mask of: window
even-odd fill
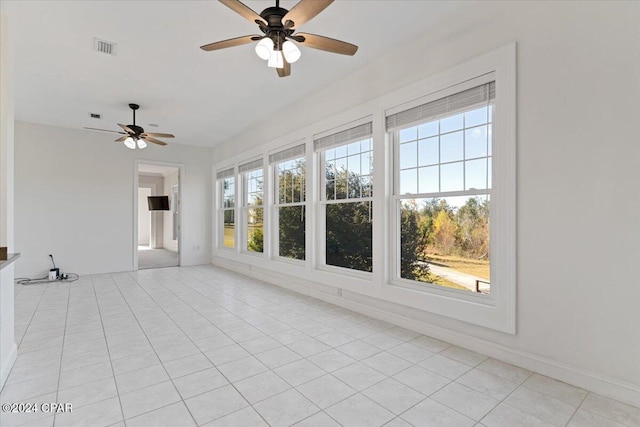
[[[324,217],[324,263],[327,265],[368,272],[373,271],[372,256],[373,145],[371,121],[343,131],[315,139],[315,149],[320,152],[323,173],[322,180],[321,201]]]
[[[221,247],[233,249],[235,246],[235,186],[234,169],[230,168],[217,173],[218,186],[221,199],[219,205],[220,207],[219,212],[220,212],[219,219],[221,220],[220,229],[220,241]]]
[[[398,248],[396,258],[396,276],[402,279],[433,284],[466,291],[490,293],[490,207],[492,180],[492,118],[495,83],[488,82],[387,117],[387,127],[394,141],[396,178],[395,192],[396,196]]]
[[[245,237],[246,237],[244,249],[251,252],[264,253],[264,219],[263,196],[263,173],[262,160],[260,159],[240,166],[239,169],[242,174],[244,189],[244,201],[243,212]]]
[[[278,256],[291,259],[306,260],[306,205],[306,170],[305,145],[304,144],[270,155],[269,159],[274,169],[275,185],[274,200],[276,221],[278,230],[275,254]]]
[[[240,226],[235,235],[235,251],[218,250],[215,256],[240,262],[237,267],[256,266],[255,275],[262,271],[274,278],[302,280],[312,291],[327,286],[364,296],[512,334],[516,332],[516,45],[509,44],[342,112],[327,112],[332,116],[296,131],[295,135],[313,135],[312,140],[283,146],[280,138],[224,162],[239,161],[240,168],[234,170],[239,204],[235,217]],[[228,227],[233,248],[234,204],[225,221],[220,220],[219,228]],[[320,125],[329,130],[313,134]],[[259,157],[254,165],[245,160]],[[345,124],[334,128],[337,119]],[[233,199],[233,192],[223,197]]]

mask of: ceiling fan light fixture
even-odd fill
[[[301,56],[301,52],[295,43],[287,40],[284,43],[282,47],[282,51],[287,62],[291,64],[295,63],[299,60]]]
[[[135,150],[136,146],[136,142],[135,141],[132,137],[129,137],[124,140],[124,144],[127,148]]]
[[[268,60],[271,58],[274,46],[273,41],[269,37],[265,37],[258,42],[255,48],[255,51],[258,56],[259,57],[264,60]]]
[[[273,50],[268,61],[268,67],[275,68],[283,68],[284,66],[284,61],[282,53],[282,51],[274,50]]]
[[[143,149],[147,147],[147,145],[146,141],[143,140],[145,139],[139,138],[137,141],[137,145],[139,149]]]

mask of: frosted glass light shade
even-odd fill
[[[143,149],[147,147],[147,143],[141,138],[137,140],[137,145],[139,149]]]
[[[283,52],[284,56],[288,63],[292,64],[299,60],[301,53],[298,47],[293,42],[289,41],[285,41],[282,47]]]
[[[282,53],[281,51],[272,51],[271,55],[268,61],[268,67],[275,68],[283,68],[284,66],[284,62],[283,58]]]
[[[255,48],[255,52],[261,59],[265,60],[269,60],[272,54],[273,49],[274,45],[273,41],[269,37],[265,37],[258,42]]]
[[[127,137],[129,138],[125,139],[124,144],[127,148],[136,150],[135,149],[136,147],[136,143],[135,140],[131,137]]]

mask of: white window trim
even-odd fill
[[[399,233],[397,229],[397,220],[399,216],[398,198],[392,190],[389,195],[390,218],[389,225],[389,240],[393,247],[388,281],[383,286],[396,302],[412,306],[412,300],[428,307],[427,311],[509,333],[516,334],[516,280],[515,270],[516,234],[515,224],[516,190],[515,183],[516,141],[515,118],[516,100],[515,43],[470,61],[456,68],[455,72],[447,72],[449,78],[429,86],[421,93],[432,93],[432,98],[441,97],[438,93],[450,87],[493,72],[496,83],[496,97],[494,103],[493,130],[491,209],[491,295],[484,295],[432,285],[418,283],[397,277],[399,244]],[[395,168],[394,159],[391,159],[394,180],[391,189],[397,184],[398,172]],[[392,153],[396,144],[389,137]],[[412,104],[426,102],[428,96]],[[398,106],[386,111],[398,111]]]
[[[238,185],[235,187],[240,190],[241,203],[239,207],[240,211],[240,217],[241,223],[235,228],[239,228],[240,241],[240,245],[236,244],[238,251],[244,255],[248,255],[259,258],[263,258],[267,256],[268,239],[266,230],[268,226],[267,214],[268,176],[267,169],[262,161],[262,167],[248,170],[239,173]],[[248,211],[255,208],[263,209],[263,253],[248,250]],[[262,205],[250,205],[247,200],[248,191],[248,187],[247,173],[261,169],[263,182],[262,197],[263,202]],[[240,166],[247,163],[251,163],[252,161],[248,161],[240,163]],[[261,156],[259,159],[254,159],[253,161],[264,160]]]
[[[233,174],[234,182],[234,208],[224,208],[224,190],[222,187],[222,182],[227,178],[217,178],[215,170],[214,172],[215,186],[217,190],[216,201],[216,210],[217,214],[215,223],[217,232],[216,241],[216,248],[222,250],[229,252],[235,252],[237,249],[237,222],[238,216],[237,207],[237,176]],[[234,210],[234,247],[231,248],[224,246],[224,210]],[[229,169],[231,168],[219,168],[218,171]]]
[[[375,207],[374,196],[349,199],[337,199],[328,200],[326,195],[325,152],[328,149],[340,146],[345,146],[351,143],[351,142],[345,144],[341,144],[335,147],[330,147],[323,149],[319,149],[316,153],[316,181],[318,184],[318,192],[319,198],[314,201],[316,204],[316,217],[317,243],[316,245],[317,251],[315,256],[317,264],[316,270],[334,274],[338,274],[353,278],[371,281],[374,276],[374,272],[363,271],[330,265],[326,263],[326,208],[328,204],[372,202]],[[333,134],[365,123],[372,122],[371,117],[369,116],[314,136],[315,139]],[[372,147],[371,151],[374,159],[374,172],[371,176],[373,181],[375,174],[375,158],[374,151],[375,145],[373,135],[370,136]],[[374,260],[374,252],[372,247],[372,257]],[[376,226],[372,225],[372,232]],[[374,187],[374,194],[375,196],[375,184]]]
[[[306,153],[300,154],[298,158],[305,157],[305,176],[304,180],[305,190],[305,198],[304,202],[285,203],[279,203],[279,178],[278,165],[282,162],[275,162],[269,165],[269,182],[273,189],[273,200],[269,201],[271,222],[274,226],[270,232],[272,245],[271,250],[272,255],[271,260],[286,262],[294,265],[305,266],[309,259],[309,251],[307,246],[308,240],[308,214],[309,210],[308,183],[309,179],[308,168],[308,161]],[[279,208],[284,207],[295,207],[302,206],[305,208],[305,259],[302,260],[280,256],[279,251]],[[283,151],[289,147],[282,149],[276,151]],[[301,145],[299,140],[296,145]]]
[[[485,304],[495,305],[495,300],[492,293],[488,295],[448,288],[426,282],[420,282],[400,277],[400,265],[401,237],[398,229],[400,216],[400,201],[410,199],[443,198],[461,196],[482,196],[487,194],[492,195],[492,188],[486,189],[451,191],[428,193],[400,194],[400,175],[401,171],[399,165],[399,141],[396,141],[398,131],[389,131],[393,155],[393,183],[391,201],[391,236],[392,255],[390,283],[419,291],[445,290],[454,294],[444,293],[453,297]],[[439,92],[435,95],[422,98],[421,102],[428,102],[428,98],[439,98],[445,96],[445,93],[457,93],[469,88],[488,83],[495,80],[495,75],[491,73]],[[460,162],[457,160],[452,162],[443,162],[437,164],[440,165]],[[492,235],[489,242],[493,242]],[[452,111],[451,115],[457,114]],[[490,231],[494,229],[493,224]]]

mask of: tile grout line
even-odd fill
[[[92,293],[96,302],[96,305],[100,319],[100,322],[102,326],[102,330],[106,348],[109,359],[109,364],[111,368],[112,376],[115,387],[121,413],[124,421],[124,412],[121,401],[119,388],[116,380],[115,371],[113,367],[113,362],[111,358],[111,351],[109,348],[109,344],[107,339],[107,335],[104,328],[104,322],[100,306],[100,302],[96,291],[95,284],[93,280],[93,276],[90,276],[91,280],[92,289]]]
[[[192,340],[177,323],[166,311],[163,306],[159,304],[156,299],[152,297],[144,287],[140,285],[140,283],[135,279],[137,278],[132,277],[132,278],[138,287],[143,290],[148,297],[153,301],[176,326],[179,329],[184,333],[194,346],[196,346],[200,351],[200,353],[208,359],[195,343]],[[158,355],[158,357],[169,378],[181,399],[187,410],[190,414],[193,420],[196,425],[199,425],[195,419],[194,415],[191,412],[180,392],[178,390],[173,381],[173,379],[164,366],[164,364],[160,358]],[[214,368],[218,371],[223,378],[228,382],[245,401],[249,405],[255,410],[253,407],[240,392],[233,384],[231,381],[229,381],[227,377],[218,369],[216,365],[212,363]],[[157,282],[158,284],[178,298],[181,299],[180,297],[176,296],[176,294],[174,293],[161,283]],[[143,331],[144,332],[146,337],[146,333],[142,327],[141,323],[140,326],[143,330]],[[155,353],[155,348],[151,342],[150,343],[153,348]],[[212,325],[212,326],[216,326],[214,324],[207,319]],[[257,411],[256,411],[260,416],[262,419],[262,415]],[[116,282],[116,286],[119,290],[119,288]],[[204,394],[208,392],[212,390],[208,391],[201,394]],[[191,309],[192,307],[188,304],[187,304]],[[208,421],[207,422],[213,421],[216,419]],[[135,312],[134,315],[135,317]],[[137,315],[136,318],[137,320]],[[220,418],[222,417],[217,417]]]
[[[439,375],[438,371],[423,367],[419,364],[437,355],[444,357],[458,363],[467,364],[442,353],[453,347],[445,342],[448,347],[435,352],[412,342],[418,336],[407,339],[407,335],[397,336],[390,332],[395,326],[387,323],[375,324],[376,318],[364,319],[350,316],[352,312],[330,304],[313,307],[312,298],[304,295],[300,299],[295,292],[274,292],[261,290],[259,285],[248,281],[244,283],[235,277],[206,277],[205,272],[217,272],[217,269],[190,269],[182,274],[153,275],[154,270],[147,270],[137,278],[131,273],[105,275],[105,282],[108,286],[107,293],[99,296],[92,276],[91,281],[93,296],[96,303],[104,340],[107,344],[107,352],[122,414],[124,415],[119,387],[115,379],[115,372],[107,337],[102,307],[106,300],[109,318],[115,321],[113,330],[118,337],[117,327],[122,326],[127,330],[124,334],[138,332],[128,330],[136,324],[159,362],[176,390],[175,380],[213,368],[242,396],[248,405],[264,420],[261,414],[255,410],[254,405],[283,393],[293,390],[307,398],[298,388],[324,377],[329,376],[344,384],[344,381],[334,375],[337,371],[359,363],[375,371],[381,371],[363,362],[380,354],[388,354],[403,360],[408,366],[390,376],[382,371],[383,378],[377,382],[353,393],[328,407],[295,422],[298,423],[321,413],[339,423],[325,411],[330,408],[358,395],[389,411],[393,416],[387,424],[399,418],[405,422],[409,423],[400,417],[426,400],[431,399],[459,414],[468,416],[445,404],[435,400],[432,396],[453,383],[466,387],[476,392],[480,391],[458,382],[461,377],[475,370],[494,375],[499,378],[516,383],[509,377],[504,377],[481,368],[484,360],[472,366],[465,372],[453,379],[446,377],[447,383],[428,395],[416,390],[425,397],[398,415],[382,404],[375,401],[364,394],[367,390],[389,379],[397,381],[394,376],[408,369],[418,367]],[[246,358],[251,357],[264,365],[257,355],[279,348],[289,350],[301,358],[273,368],[265,365],[266,371],[255,374],[237,381],[243,381],[267,373],[273,374],[289,385],[288,389],[250,404],[239,391],[195,342],[190,333],[198,329],[210,327],[201,325],[205,322],[220,333],[212,336],[226,336],[232,344],[216,348],[211,351],[237,346],[247,352]],[[172,378],[159,355],[158,351],[166,346],[156,348],[142,323],[149,328],[149,333],[154,333],[154,340],[177,333],[198,350],[196,354],[188,355],[167,361],[167,363],[177,361],[198,355],[206,358],[212,366]],[[330,372],[311,360],[312,357],[327,351],[337,351],[341,354],[352,357],[338,348],[355,342],[362,342],[374,347],[377,351]],[[66,289],[66,308],[58,370],[56,400],[59,398],[63,363],[67,341],[67,330],[79,322],[78,316],[85,312],[76,310],[77,305],[92,297],[88,293],[84,294],[69,286]],[[47,316],[62,317],[61,308],[65,295],[65,289],[51,289],[46,285],[39,291],[39,298],[20,341],[23,341],[36,316],[42,317],[47,324]],[[323,372],[319,376],[294,386],[276,372],[279,368],[301,361],[310,363]],[[271,336],[287,331],[299,333],[307,337],[302,339],[322,343],[327,349],[305,356],[298,353],[289,346],[302,340],[292,341],[285,344]],[[396,348],[405,344],[410,344],[432,354],[427,358],[414,362],[391,352]],[[493,411],[500,405],[512,406],[505,401],[520,389],[530,389],[525,384],[535,372],[531,372],[517,386],[495,405],[478,421],[473,420],[478,425]],[[278,347],[253,352],[246,343],[262,337],[273,340],[278,343]],[[365,340],[370,336],[384,334],[397,340],[397,343],[387,348],[381,348]],[[335,333],[347,335],[351,340],[338,346],[329,345],[318,336]],[[239,342],[228,334],[244,328],[258,331],[262,334],[258,337],[246,339],[244,333]],[[215,318],[218,313],[231,315],[231,319],[222,320],[223,323],[230,322],[231,327],[223,330],[218,327]],[[570,424],[584,404],[591,392],[587,391],[564,426]],[[166,328],[172,332],[155,336],[161,329],[155,330],[153,323],[156,319],[162,322],[167,321]],[[301,330],[291,326],[297,319],[308,320],[303,327],[316,335],[309,335]],[[360,336],[365,330],[357,328],[353,330],[354,335],[342,331],[357,326],[370,328],[368,335]],[[215,306],[213,311],[206,310],[206,302],[199,304],[198,297],[203,297]],[[135,416],[131,419],[177,404],[177,401]],[[545,396],[562,402],[567,403],[545,392],[532,389]],[[247,406],[228,413],[211,421],[217,420],[245,409]],[[53,293],[52,303],[45,307],[41,304]],[[305,315],[299,313],[306,307],[314,308],[312,312]],[[328,341],[335,343],[340,337],[327,336]],[[133,283],[137,285],[132,293],[126,286]],[[522,411],[538,420],[544,421],[533,413]],[[318,333],[317,327],[323,327],[331,330]],[[372,342],[387,344],[394,341],[381,341],[376,339]],[[179,390],[180,401],[186,406],[185,400]],[[216,388],[188,398],[193,398],[217,389]],[[233,326],[237,319],[244,324]],[[612,421],[613,417],[597,414]],[[416,389],[400,381],[405,386],[412,390]],[[75,349],[69,348],[65,355],[74,355],[68,352]],[[286,316],[287,309],[292,312],[291,316]],[[281,331],[278,324],[288,328]],[[104,362],[99,362],[88,366],[95,366]],[[171,304],[180,304],[174,309]],[[270,325],[262,330],[261,325]],[[137,353],[125,357],[136,357]],[[384,330],[384,324],[391,325]],[[144,390],[152,385],[134,391]],[[57,417],[52,421],[57,424]],[[43,377],[39,376],[25,381]],[[299,308],[293,309],[296,304]],[[315,402],[311,401],[316,408]]]
[[[327,413],[326,413],[324,409],[320,409],[320,411],[306,417],[296,422],[289,427],[294,427],[298,424],[315,416],[321,413],[325,414],[328,417],[339,425],[339,426],[343,427],[345,426]]]
[[[369,400],[375,404],[380,406],[395,416],[394,418],[399,416],[398,414],[396,417],[395,413],[384,407],[378,403],[372,400],[362,393],[363,391],[376,385],[388,379],[394,377],[381,372],[374,368],[365,364],[360,360],[355,359],[354,362],[343,367],[338,369],[339,370],[359,363],[372,369],[384,375],[384,378],[377,382],[362,390],[357,390],[350,386],[348,386],[356,392],[334,403],[328,407],[324,409],[317,407],[321,410],[318,412],[324,412],[328,416],[333,419],[325,410],[342,402],[356,395],[361,394],[365,398]],[[344,384],[346,384],[343,381],[333,375],[334,371],[329,373],[319,366],[314,364],[312,361],[308,360],[308,358],[297,353],[297,354],[301,356],[303,360],[309,361],[311,363],[321,369],[325,372],[322,376],[314,378],[310,380],[295,386],[290,383],[285,379],[280,376],[273,368],[269,370],[292,387],[289,389],[268,397],[257,402],[255,402],[256,404],[286,392],[293,389],[297,392],[302,394],[307,400],[308,398],[296,388],[311,382],[326,375],[330,375],[330,376]],[[412,340],[413,338],[406,341],[403,341],[392,347],[386,350],[381,349],[358,338],[354,338],[354,340],[348,342],[340,345],[345,345],[356,341],[360,341],[370,345],[380,351],[367,356],[372,357],[376,355],[387,351],[390,349],[395,348],[408,342]],[[404,385],[416,391],[426,397],[422,399],[414,405],[412,407],[422,402],[427,399],[431,395],[425,395],[420,391],[416,390],[411,387],[407,385],[402,383]],[[406,361],[411,364],[411,365],[395,374],[394,375],[412,367],[417,365],[417,364],[402,358],[394,355],[394,356]],[[336,350],[350,357],[349,355],[339,350],[338,346],[334,347],[329,347],[329,350],[324,350],[327,351],[332,350]],[[260,375],[265,372],[262,372],[242,379],[241,381]],[[439,352],[433,352],[432,351],[433,355],[438,354],[444,351],[450,347],[448,347],[443,349]],[[370,335],[374,335],[378,333],[382,333],[384,331],[377,331],[379,332],[374,332]],[[454,381],[452,380],[441,388],[445,387]],[[250,357],[255,357],[254,353],[249,353],[252,355]],[[432,393],[433,394],[440,390],[440,388]],[[306,418],[308,418],[318,413],[317,412]],[[286,344],[281,344],[286,347],[289,348]],[[323,352],[319,352],[312,355],[318,354]],[[412,408],[410,408],[403,412],[403,413],[407,411]],[[310,401],[316,406],[317,406],[314,402]],[[241,343],[237,343],[237,344],[241,346]],[[290,350],[295,352],[295,350],[291,349]],[[426,349],[424,350],[431,351]],[[286,366],[286,364],[282,366]],[[475,367],[471,367],[472,369]]]
[[[40,293],[40,298],[39,296],[38,302],[34,308],[28,324],[23,334],[20,339],[20,341],[16,346],[17,350],[18,350],[23,341],[25,336],[29,330],[29,328],[43,299],[46,289],[49,284],[44,284]],[[8,380],[9,380],[9,376],[7,376],[7,381],[4,385],[0,392],[2,391],[7,384]],[[25,285],[18,285],[23,287],[27,285]],[[35,285],[30,285],[33,286]]]
[[[591,392],[587,391],[587,392],[585,395],[582,399],[579,405],[577,405],[577,406],[573,413],[565,425],[566,426],[568,426],[571,422],[577,413],[581,408],[584,402],[587,398]]]
[[[254,404],[256,404],[268,399],[276,396],[283,393],[291,390],[295,390],[296,392],[300,393],[296,388],[289,383],[283,378],[282,378],[272,369],[265,365],[265,366],[267,369],[267,371],[261,372],[239,380],[237,381],[243,381],[250,378],[260,375],[266,372],[271,372],[273,373],[287,383],[290,387],[289,389],[273,395],[259,401],[252,404],[247,401],[254,411],[259,414],[260,417],[264,419],[260,413],[261,412],[257,411],[254,407]],[[195,311],[202,316],[202,315],[198,310],[194,308],[190,305],[179,295],[172,291],[162,284],[160,285],[162,286],[166,289],[184,302]],[[231,381],[229,381],[227,377],[221,372],[220,372],[223,377],[230,383],[228,384],[232,385],[236,390],[244,399],[244,395],[235,387]],[[227,338],[229,338],[237,344],[234,345],[238,345],[241,346],[244,350],[244,348],[241,343],[236,341],[232,338],[227,335],[225,331],[223,331],[221,332],[229,337]],[[252,357],[259,361],[261,363],[255,356],[256,355],[250,352],[248,353],[251,355],[244,358]],[[179,281],[180,284],[190,289],[194,289],[190,287],[189,287],[181,282]],[[297,353],[302,359],[300,360],[305,360],[307,359],[303,356]],[[211,322],[213,326],[217,326],[216,325],[212,323],[209,319],[206,319],[210,322]],[[280,343],[283,347],[287,347],[288,348],[287,346],[281,343]],[[218,364],[217,366],[214,362],[213,366],[217,368]],[[255,326],[251,325],[250,326],[255,328]],[[203,394],[207,393],[209,391],[202,393]],[[196,291],[194,291],[201,294],[202,295],[200,292]],[[313,378],[315,379],[309,380],[312,381],[317,378]],[[197,348],[197,346],[194,342],[194,344]],[[294,351],[295,354],[295,351],[291,349],[289,350]],[[315,403],[314,404],[314,406],[317,406]],[[230,313],[235,315],[235,314],[230,312]],[[267,335],[265,334],[265,336],[269,336]],[[245,349],[245,351],[249,351],[247,350]],[[320,411],[322,411],[319,407]],[[286,363],[285,365],[282,366],[286,366]],[[207,299],[209,299],[208,296]],[[183,329],[181,328],[180,328],[181,330]],[[220,365],[221,366],[225,364]],[[291,328],[294,329],[296,328]]]
[[[298,387],[313,381],[320,377],[318,377],[310,380],[304,383],[294,386],[291,384],[285,379],[280,376],[274,369],[270,369],[273,373],[282,379],[293,388],[286,390],[264,399],[258,402],[256,402],[256,404],[268,399],[284,393],[292,389],[294,389],[299,393],[301,392],[296,388]],[[384,352],[401,345],[407,343],[413,339],[415,338],[415,337],[405,341],[403,341],[392,347],[386,350],[381,349],[378,347],[374,345],[367,343],[367,342],[357,338],[347,343],[342,344],[340,345],[345,345],[356,341],[360,341],[370,345],[375,348],[379,351],[368,356],[369,357],[371,357]],[[326,409],[333,406],[338,404],[354,396],[354,395],[361,394],[365,398],[371,401],[375,404],[380,406],[394,415],[396,414],[393,412],[386,408],[385,408],[376,402],[370,399],[365,395],[362,394],[363,389],[360,391],[354,388],[355,392],[355,393],[348,396],[334,403],[327,408]],[[368,367],[375,370],[385,376],[383,379],[375,383],[368,387],[367,388],[367,389],[376,385],[383,381],[384,381],[389,378],[391,378],[394,376],[389,376],[382,372],[378,371],[378,370],[363,363],[362,362],[362,360],[355,360],[354,362],[340,369],[357,364],[358,363],[362,364]],[[325,375],[330,375],[337,380],[343,383],[345,383],[343,381],[333,375],[333,372],[330,373],[325,371]],[[410,361],[406,362],[413,364],[408,367],[398,372],[398,373],[410,368],[410,367],[417,366],[417,364]],[[432,355],[438,354],[448,349],[452,345],[448,345],[450,346],[443,349],[438,352],[431,352],[435,354]],[[441,389],[445,387],[454,381],[452,379],[451,381],[442,387],[432,393],[431,394],[431,395],[435,393]],[[427,399],[430,395],[426,395],[424,399],[422,399],[414,405],[411,407],[415,406],[420,403]],[[241,380],[239,381],[242,381],[246,379],[254,377],[263,373],[265,372],[262,372],[248,377]],[[414,389],[410,386],[409,386],[405,384],[404,385],[414,390],[423,395],[425,395],[423,393],[419,391]],[[186,301],[178,295],[173,292],[171,292],[184,302],[186,303]],[[382,333],[385,331],[377,331],[368,336],[375,335],[378,333]],[[339,350],[337,346],[335,347],[329,347],[329,349],[334,349],[340,351],[341,353],[343,352]],[[302,360],[309,360],[305,357],[298,353],[296,353],[302,357]],[[255,354],[249,353],[251,355],[247,357],[254,357],[255,359]],[[324,409],[319,408],[321,412],[325,412],[326,413]],[[406,409],[403,413],[407,411],[412,408]],[[241,343],[236,343],[236,344],[241,346]],[[312,361],[308,361],[311,363],[315,365],[316,366]],[[166,286],[162,285],[166,290]],[[350,356],[345,353],[342,353],[348,356]],[[287,347],[288,348],[284,343],[283,346]],[[289,350],[291,350],[295,352],[295,350],[291,349]],[[406,360],[400,357],[401,359],[406,361]],[[314,404],[314,406],[318,406],[315,403]],[[318,366],[318,368],[322,369],[322,368]],[[471,367],[472,370],[475,367]],[[430,351],[430,350],[425,349],[425,350]],[[353,389],[350,385],[349,387]],[[250,405],[253,407],[253,404]],[[170,292],[172,291],[168,289]],[[327,310],[323,310],[321,311],[325,311]],[[292,362],[290,363],[294,363],[296,362]],[[304,397],[308,399],[306,396]],[[286,363],[285,365],[282,366],[286,366]],[[329,414],[326,415],[330,416]],[[187,285],[182,285],[185,286]],[[315,353],[318,354],[320,353]],[[398,357],[400,356],[395,356]]]
[[[269,425],[267,421],[260,412],[255,409],[254,404],[256,404],[290,390],[295,388],[285,380],[283,379],[290,387],[289,389],[269,397],[261,400],[254,403],[250,403],[244,396],[227,377],[226,375],[219,370],[217,365],[212,361],[201,351],[201,352],[212,364],[225,379],[243,398],[256,413]],[[249,356],[241,358],[243,359],[251,357],[255,359],[264,366],[267,370],[236,381],[236,382],[243,381],[247,379],[252,378],[258,375],[260,375],[266,372],[273,372],[276,376],[281,377],[258,359],[256,358],[254,354],[242,346],[241,342],[238,342],[232,338],[223,330],[221,330],[222,333],[235,343],[226,347],[230,347],[232,345],[237,345],[241,347],[250,354]],[[186,301],[185,301],[183,297],[177,294],[170,289],[169,289],[163,284],[159,282],[159,284],[173,294],[177,298],[181,300],[197,313],[208,321],[213,325],[211,326],[218,327],[214,323],[207,318],[202,315],[198,310],[194,308]],[[189,287],[178,280],[181,286],[187,287],[189,290],[194,288]],[[191,340],[191,339],[182,328],[178,326],[185,335]],[[235,314],[229,311],[223,307],[226,311],[235,316]],[[206,298],[210,300],[211,299],[204,295],[199,292],[194,290],[196,292],[202,294]],[[209,390],[198,395],[205,394],[212,390]],[[195,342],[191,341],[195,346],[199,348]],[[255,326],[249,324],[249,326],[255,328]],[[219,366],[226,365],[221,363]],[[285,345],[280,343],[283,347]],[[265,336],[269,336],[266,333]],[[217,419],[222,418],[221,416]],[[224,346],[220,348],[225,348]],[[232,363],[231,361],[227,363]]]
[[[369,400],[371,400],[365,395],[361,393],[371,387],[372,387],[389,378],[393,378],[393,376],[389,376],[384,373],[381,372],[374,368],[362,363],[362,360],[355,360],[354,362],[350,364],[345,366],[346,367],[354,365],[357,363],[360,363],[366,366],[379,372],[383,375],[385,376],[385,378],[371,385],[365,389],[360,391],[359,391],[355,389],[355,393],[350,395],[347,397],[337,402],[333,403],[330,407],[338,404],[345,400],[346,400],[355,395],[360,394],[365,398]],[[269,369],[269,370],[279,377],[281,378],[291,386],[291,388],[285,391],[281,392],[255,403],[258,403],[268,399],[276,396],[292,389],[295,389],[299,394],[300,392],[296,388],[300,386],[316,380],[317,378],[312,379],[304,383],[294,386],[289,383],[277,373],[274,369]],[[406,343],[411,343],[409,342],[415,338],[415,337],[408,340],[404,341],[401,342],[396,345],[385,350],[381,349],[373,344],[372,346],[379,350],[379,351],[373,354],[368,356],[368,357],[372,357],[376,355],[381,353],[386,352],[391,349]],[[426,395],[424,399],[422,399],[410,408],[402,412],[401,414],[405,413],[415,406],[419,404],[430,397],[431,396],[436,393],[443,388],[456,381],[454,380],[450,380],[449,382],[441,387],[440,388],[429,395]],[[177,294],[163,284],[159,282],[158,282],[161,286],[178,298],[199,314],[202,315],[201,313],[192,307],[189,303],[185,301],[183,297]],[[410,368],[410,367],[417,366],[419,367],[419,365],[410,361],[408,361],[399,356],[395,356],[400,358],[412,364],[408,367],[398,372],[398,373],[403,371]],[[449,348],[453,346],[449,345],[449,346],[443,349],[438,352],[431,352],[434,353],[434,354],[425,360],[429,359],[429,358],[434,356],[434,355],[439,354],[445,351]],[[347,343],[345,343],[340,345],[345,345],[353,342],[358,341],[364,342],[370,345],[372,345],[364,341],[361,340],[363,339],[356,338],[355,339]],[[341,382],[343,382],[343,381],[333,375],[333,372],[330,373],[325,371],[325,374],[321,376],[328,375],[330,375],[334,378]],[[239,381],[242,381],[246,379],[254,377],[263,373],[265,372],[261,372],[261,373],[256,374],[246,378],[244,378]],[[404,385],[418,392],[423,395],[424,395],[421,391],[417,390],[405,384]],[[476,369],[481,362],[474,366],[470,366],[471,370]],[[385,330],[381,331],[374,332],[370,335],[369,336],[385,332],[383,331]],[[329,347],[329,349],[334,349],[340,351],[341,353],[343,352],[339,350],[337,346],[335,347]],[[232,339],[236,344],[242,347],[242,346],[241,342],[238,342]],[[249,352],[250,356],[246,356],[248,357],[255,357],[254,353]],[[305,357],[299,354],[302,358],[302,360],[309,360]],[[388,409],[381,406],[382,407],[386,410],[395,415],[393,412]],[[182,286],[186,286],[182,282],[178,281]],[[325,412],[326,414],[325,410],[319,408],[321,412]],[[285,347],[289,348],[287,345],[280,343]],[[374,403],[378,405],[379,405],[376,401],[371,401]],[[184,332],[182,328],[178,326],[180,330]],[[449,409],[451,409],[459,413],[459,412],[452,408]],[[148,295],[148,293],[145,288],[144,290]],[[318,413],[317,412],[312,415],[310,416],[312,416]],[[400,417],[400,415],[398,415],[394,417]],[[251,325],[250,326],[255,328],[255,326]],[[313,362],[309,361],[311,363],[315,365],[316,366]],[[461,374],[458,378],[463,375],[465,374]],[[232,311],[230,313],[235,315]],[[291,349],[289,350],[291,350],[295,352],[295,350]],[[192,288],[187,286],[190,289],[194,289]],[[197,291],[195,291],[198,293],[203,294]],[[216,325],[211,322],[215,327]],[[253,404],[249,404],[252,406],[253,408]],[[464,414],[460,414],[462,415],[466,417]],[[430,350],[425,349],[425,350],[430,351]],[[453,359],[451,359],[455,361],[457,360]],[[217,367],[215,364],[213,366]],[[321,370],[322,368],[318,366]],[[229,383],[233,385],[230,381]],[[320,310],[323,311],[327,311],[325,310]],[[157,302],[155,303],[159,305]],[[166,315],[170,317],[168,314]],[[222,332],[226,334],[224,331]],[[290,363],[294,363],[296,362],[292,362]],[[459,362],[457,363],[461,363],[463,362]],[[345,368],[343,367],[344,368],[339,368],[341,369]],[[340,331],[335,331],[338,332]],[[310,337],[313,338],[315,337]],[[365,338],[367,337],[362,337]],[[345,354],[347,353],[342,353]],[[287,365],[282,365],[285,366]],[[226,380],[226,375],[225,378]],[[315,402],[314,405],[315,407]]]
[[[66,331],[67,324],[69,311],[69,306],[71,298],[71,283],[66,283],[67,291],[67,300],[65,318],[65,324],[63,330],[63,338],[61,350],[59,370],[58,373],[58,385],[56,391],[56,403],[58,400],[60,383],[62,372],[62,366],[64,359],[64,347]],[[55,427],[56,420],[54,415],[53,426]]]
[[[511,395],[521,388],[526,381],[534,374],[530,370],[530,374],[513,390],[506,396],[503,399],[499,400],[498,404],[496,405],[486,414],[477,422],[480,423],[496,408],[501,404],[504,404],[517,410],[525,413],[545,423],[547,422],[538,417],[521,410],[512,406],[505,402]]]
[[[155,348],[151,342],[144,328],[140,322],[135,312],[131,307],[126,297],[122,292],[119,286],[117,281],[110,275],[112,281],[114,286],[118,291],[129,310],[133,316],[136,322],[152,348],[161,365],[164,370],[177,393],[180,398],[180,400],[185,406],[188,409],[174,382],[169,373],[166,369]],[[127,420],[126,416],[123,410],[123,422],[127,425]],[[195,425],[199,425],[198,424],[193,416],[190,411],[188,411],[191,416],[193,421]],[[145,414],[143,414],[139,414],[129,419],[131,419]],[[137,281],[134,280],[137,286],[141,287],[140,286]],[[153,410],[144,413],[146,414],[153,411]],[[139,390],[134,390],[130,392],[138,391]],[[158,304],[152,299],[156,305]],[[116,381],[114,375],[114,381]],[[154,409],[155,410],[163,407]],[[169,406],[166,405],[162,407]]]

